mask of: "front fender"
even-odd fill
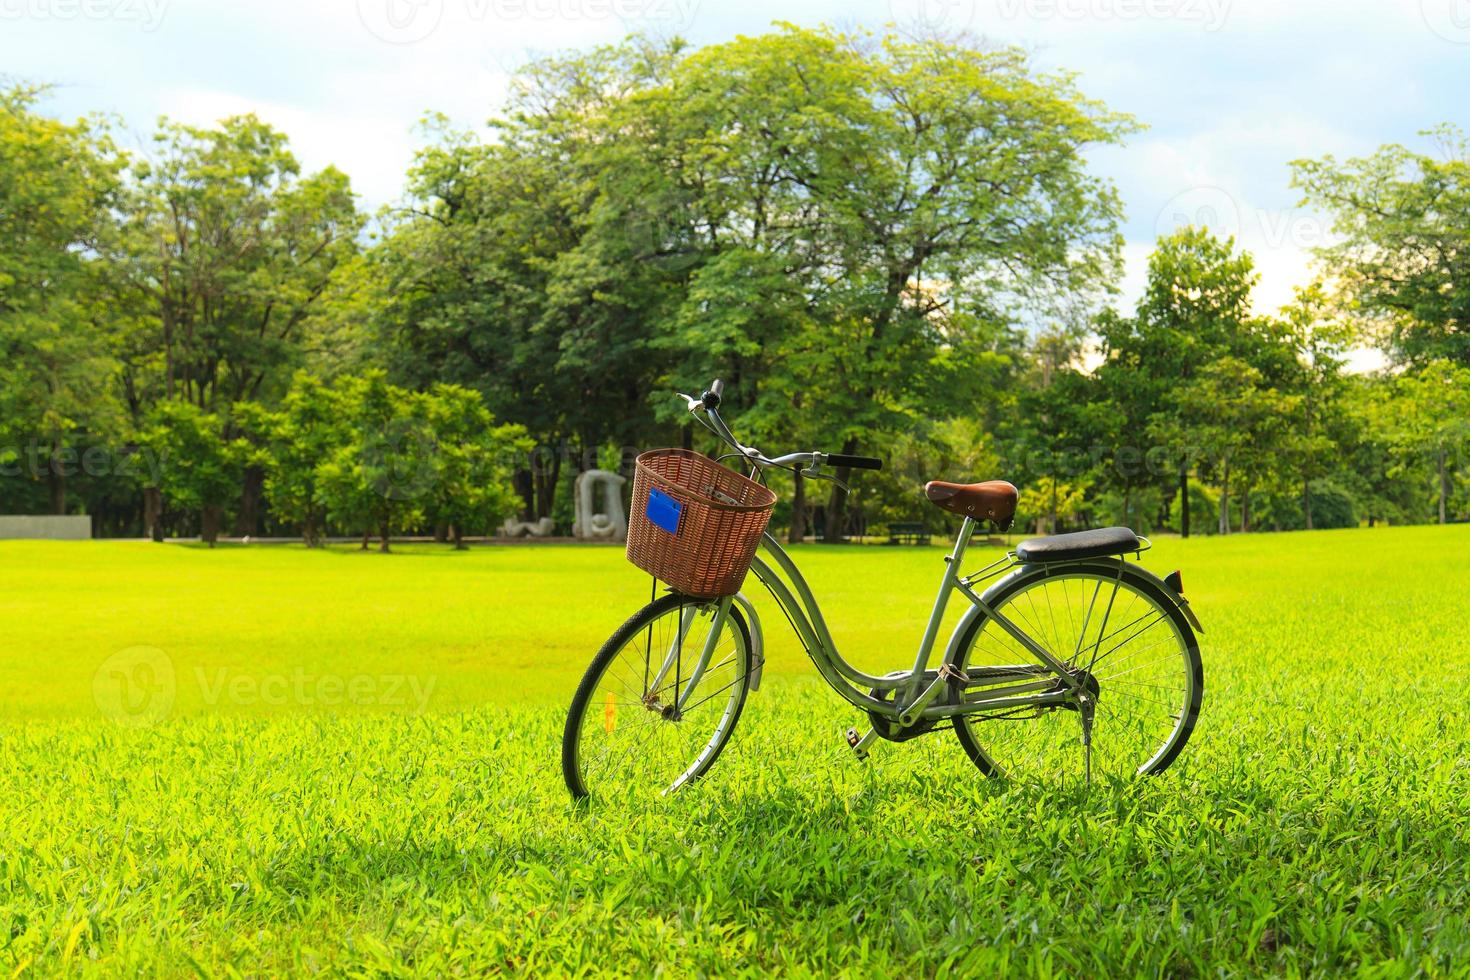
[[[748,687],[750,691],[757,691],[760,687],[765,659],[762,627],[757,612],[748,597],[742,592],[733,597],[735,602],[740,607],[748,625],[752,647],[751,654],[753,666]]]

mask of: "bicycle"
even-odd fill
[[[962,518],[912,667],[872,676],[841,657],[812,591],[789,554],[768,531],[759,539],[767,558],[751,557],[748,568],[771,593],[825,682],[867,716],[869,731],[847,730],[847,741],[860,760],[878,739],[900,743],[951,726],[968,756],[986,776],[1001,777],[1082,769],[1089,784],[1097,771],[1115,777],[1162,773],[1178,757],[1195,726],[1203,697],[1203,670],[1195,634],[1204,632],[1185,597],[1179,571],[1160,579],[1137,563],[1150,543],[1122,526],[1024,540],[1002,558],[966,575],[960,568],[972,536],[985,520],[1001,531],[1009,529],[1017,506],[1017,488],[1003,481],[963,484],[934,481],[924,487],[930,502]],[[599,793],[673,792],[709,771],[732,735],[750,691],[759,688],[765,641],[755,607],[745,594],[703,597],[671,592],[648,603],[618,628],[595,656],[575,693],[563,735],[562,758],[565,783],[575,800]],[[719,414],[724,384],[717,380],[697,398],[682,394],[692,415],[716,435],[759,481],[767,470],[785,468],[819,480],[838,481],[823,468],[880,469],[880,459],[818,452],[795,452],[771,458],[739,442]],[[971,604],[951,633],[938,667],[929,666],[949,599],[957,592]]]

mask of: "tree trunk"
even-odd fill
[[[173,326],[172,303],[168,300],[169,278],[166,271],[168,267],[166,262],[164,266],[165,271],[161,291],[161,323],[163,331],[163,342],[165,357],[165,395],[168,400],[174,399],[175,382],[175,371],[173,345]]]
[[[216,505],[203,507],[201,514],[201,538],[212,548],[216,546],[222,519],[222,508]]]
[[[388,521],[385,519],[379,522],[378,534],[380,543],[379,548],[380,553],[390,553],[390,526]]]
[[[1302,497],[1303,503],[1304,525],[1306,530],[1313,530],[1312,499],[1309,479],[1304,479]]]
[[[794,487],[792,499],[791,523],[788,535],[788,544],[801,544],[806,533],[806,514],[805,481],[801,473],[797,472],[794,476]]]
[[[163,529],[161,521],[163,508],[161,489],[154,487],[145,487],[144,492],[144,516],[145,534],[157,543],[162,543],[164,539]]]
[[[370,530],[365,528],[362,533],[362,537],[360,550],[368,550],[370,545],[371,535]]]
[[[847,497],[848,493],[843,484],[850,480],[851,470],[847,467],[837,467],[834,474],[839,483],[834,483],[829,496],[823,535],[824,543],[841,543],[844,539]],[[849,437],[843,444],[842,454],[852,455],[857,447],[857,439]]]
[[[1250,528],[1250,516],[1251,486],[1248,484],[1243,487],[1241,499],[1242,516],[1240,525],[1240,529],[1242,533],[1248,532]]]
[[[251,466],[246,471],[242,488],[239,511],[233,527],[233,536],[240,537],[259,533],[260,505],[263,493],[264,470],[257,466]]]
[[[1181,463],[1179,478],[1179,489],[1181,500],[1181,537],[1188,538],[1190,530],[1190,509],[1188,489],[1188,470],[1187,463]]]
[[[61,446],[59,442],[53,444],[47,465],[47,480],[50,511],[51,515],[64,515],[66,511],[66,476],[61,454]]]
[[[561,463],[561,452],[553,452],[548,474],[544,468],[538,469],[534,475],[536,487],[536,519],[551,516],[558,482]]]
[[[305,545],[309,548],[318,548],[322,546],[322,535],[318,525],[318,521],[315,514],[308,513],[303,525],[302,534]]]
[[[455,524],[450,527],[451,536],[455,550],[468,550],[468,547],[464,540],[463,534],[458,524]]]
[[[1448,490],[1446,470],[1446,453],[1442,446],[1437,455],[1438,485],[1438,512],[1439,524],[1443,525],[1447,523],[1447,504]]]
[[[520,496],[522,503],[520,518],[525,521],[534,521],[536,517],[536,500],[534,480],[530,469],[522,467],[515,470],[511,480],[515,492]]]
[[[1222,535],[1228,535],[1230,531],[1229,502],[1229,467],[1227,461],[1223,467],[1223,471],[1219,511],[1218,532]]]
[[[443,544],[449,541],[450,533],[450,528],[442,524],[436,524],[434,530],[434,541],[439,544]]]

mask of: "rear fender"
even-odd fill
[[[1140,566],[1130,566],[1130,572],[1136,573],[1158,587],[1174,601],[1196,632],[1203,634],[1204,630],[1187,599],[1164,580]]]
[[[1186,599],[1157,576],[1136,563],[1124,563],[1122,559],[1088,559],[1083,561],[1051,563],[1043,565],[1018,565],[1015,570],[996,580],[980,597],[992,608],[1000,592],[1021,578],[1042,578],[1071,568],[1091,566],[1095,571],[1101,567],[1115,573],[1119,564],[1123,562],[1124,576],[1140,579],[1158,588],[1162,594],[1172,600],[1196,632],[1203,634],[1203,629]],[[975,621],[986,615],[980,607],[972,603],[955,626],[946,649],[945,662],[957,663],[961,648],[974,627]]]

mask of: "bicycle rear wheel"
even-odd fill
[[[1082,774],[1088,766],[1093,777],[1146,775],[1162,772],[1178,757],[1195,726],[1204,692],[1202,664],[1193,631],[1177,604],[1149,578],[1118,562],[1098,562],[1055,569],[1022,571],[995,595],[992,606],[1060,660],[1093,696],[1091,759],[1085,757],[1079,706],[1001,709],[955,718],[956,735],[975,764],[990,777]],[[984,668],[1036,664],[1035,656],[987,616],[979,616],[959,646],[955,664],[971,676],[983,675]]]
[[[670,793],[707,772],[730,738],[745,703],[752,668],[749,630],[735,606],[726,613],[706,668],[691,691],[688,685],[713,626],[717,602],[670,594],[647,605],[617,630],[597,653],[575,693],[564,730],[562,758],[564,780],[573,797],[645,797]]]

